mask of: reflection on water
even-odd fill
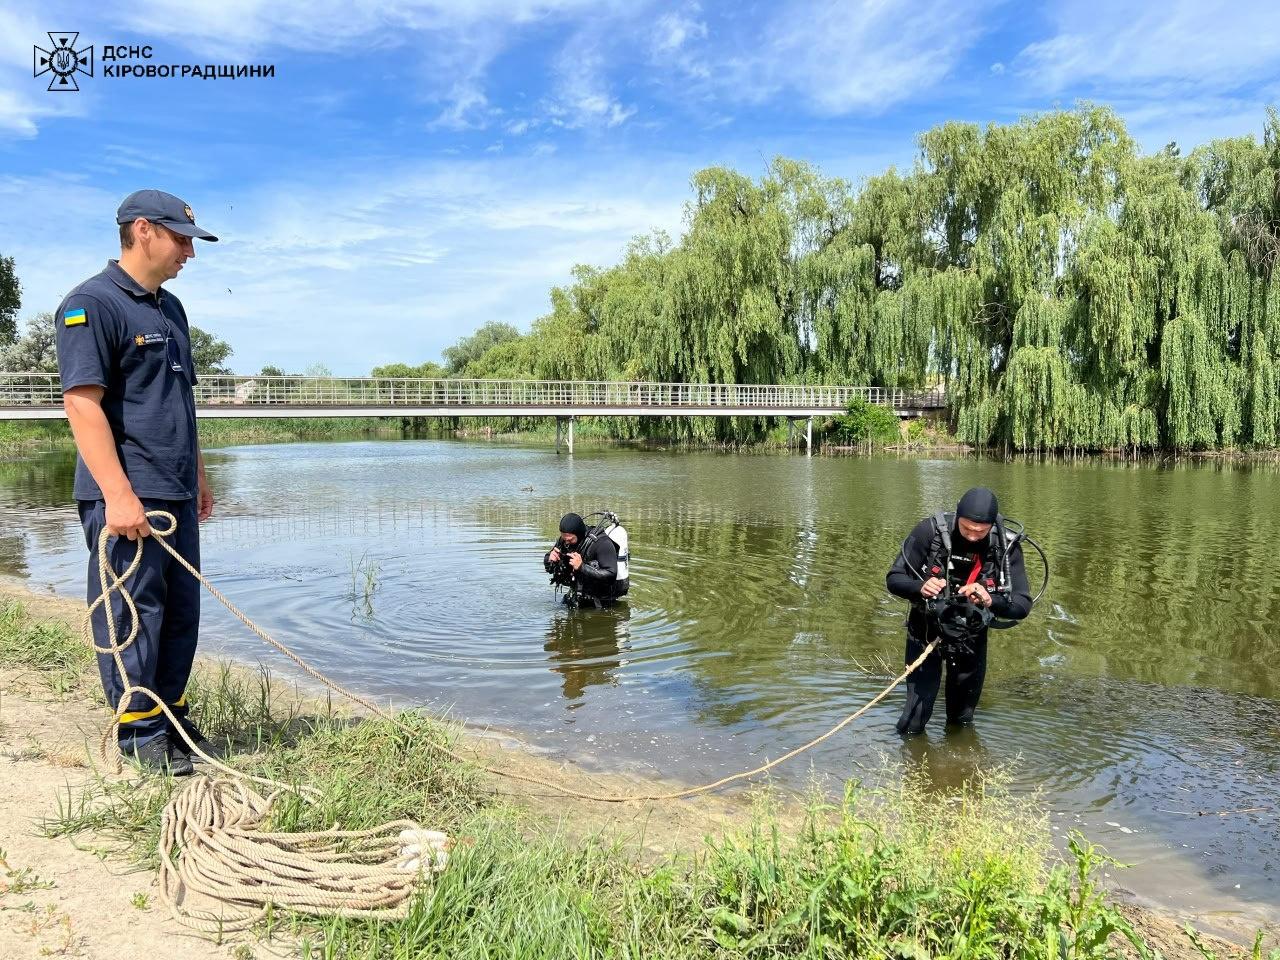
[[[424,441],[238,447],[207,453],[219,513],[203,530],[205,569],[245,610],[339,682],[522,733],[540,746],[603,768],[662,771],[696,782],[756,764],[816,735],[876,694],[902,655],[903,605],[884,592],[883,575],[910,526],[980,482],[1050,551],[1055,577],[1048,596],[1023,626],[993,636],[987,685],[974,728],[949,732],[937,717],[926,736],[902,743],[893,732],[896,697],[780,774],[798,783],[813,769],[834,779],[863,773],[888,751],[951,786],[992,765],[1013,764],[1017,788],[1042,791],[1055,814],[1126,857],[1166,876],[1180,863],[1190,877],[1280,908],[1276,785],[1280,778],[1280,595],[1275,591],[1276,469],[1265,467],[996,463],[956,460],[837,459],[580,449],[574,457],[556,457],[549,449]],[[84,546],[70,502],[71,459],[57,453],[0,466],[0,571],[77,596],[84,577]],[[632,591],[614,610],[570,612],[557,605],[540,562],[564,511],[607,508],[622,515],[632,540]],[[264,651],[228,614],[205,604],[204,650],[258,658]],[[361,557],[377,569],[370,607],[352,604],[353,566]],[[1222,818],[1197,812],[1259,810]]]
[[[998,755],[987,749],[983,742],[979,725],[944,726],[936,731],[936,739],[920,736],[902,736],[901,756],[907,767],[920,769],[927,773],[927,788],[935,792],[945,794],[968,783],[979,782],[984,775],[994,772],[1000,765]]]
[[[551,617],[544,646],[552,672],[558,674],[562,681],[561,693],[565,700],[567,710],[581,707],[587,687],[602,684],[617,685],[617,671],[624,663],[629,650],[628,623],[631,611],[625,600],[611,608],[599,610],[585,608],[576,610],[560,609]]]

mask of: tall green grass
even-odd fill
[[[22,603],[0,601],[0,665],[28,668],[54,693],[65,694],[87,685],[86,680],[96,679],[93,669],[95,661],[93,652],[78,634],[73,633],[64,623],[33,618]]]
[[[379,418],[205,418],[200,420],[199,431],[201,443],[207,445],[222,445],[236,443],[280,442],[378,437],[399,438],[406,435],[403,417]]]
[[[0,421],[0,453],[13,454],[27,449],[51,445],[70,445],[72,441],[70,430],[65,420],[53,420],[49,421]]]

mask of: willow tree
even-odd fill
[[[919,160],[907,174],[890,170],[855,189],[800,162],[778,159],[758,181],[720,166],[696,173],[681,240],[656,235],[635,241],[615,267],[580,267],[519,347],[502,343],[483,366],[540,377],[730,383],[841,382],[899,387],[944,386],[955,426],[969,442],[1020,449],[1176,449],[1275,444],[1280,437],[1280,298],[1274,268],[1280,257],[1280,122],[1272,113],[1262,143],[1250,137],[1216,141],[1183,158],[1175,148],[1142,157],[1114,112],[1087,105],[1003,125],[944,124],[921,135]],[[662,432],[737,440],[759,435],[763,423],[751,420],[705,423],[681,420],[656,425]],[[621,432],[654,429],[653,422],[620,421]]]
[[[723,168],[709,168],[693,176],[694,200],[689,209],[687,233],[671,259],[668,286],[675,341],[671,354],[679,378],[697,382],[752,383],[782,382],[799,371],[800,359],[795,319],[787,305],[792,226],[782,201],[780,184],[771,177],[756,185],[750,178]]]

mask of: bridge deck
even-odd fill
[[[198,416],[213,418],[246,417],[312,417],[655,416],[768,416],[800,418],[839,414],[856,398],[888,407],[901,417],[917,416],[945,405],[941,392],[917,394],[874,387],[821,385],[693,384],[578,381],[421,380],[417,379],[205,376],[194,386]],[[0,373],[0,419],[57,419],[63,417],[61,387],[56,373]]]

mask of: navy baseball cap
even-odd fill
[[[117,224],[131,223],[140,218],[162,225],[180,235],[211,241],[217,241],[217,237],[197,226],[190,206],[176,196],[154,189],[137,190],[124,199],[117,212]]]

